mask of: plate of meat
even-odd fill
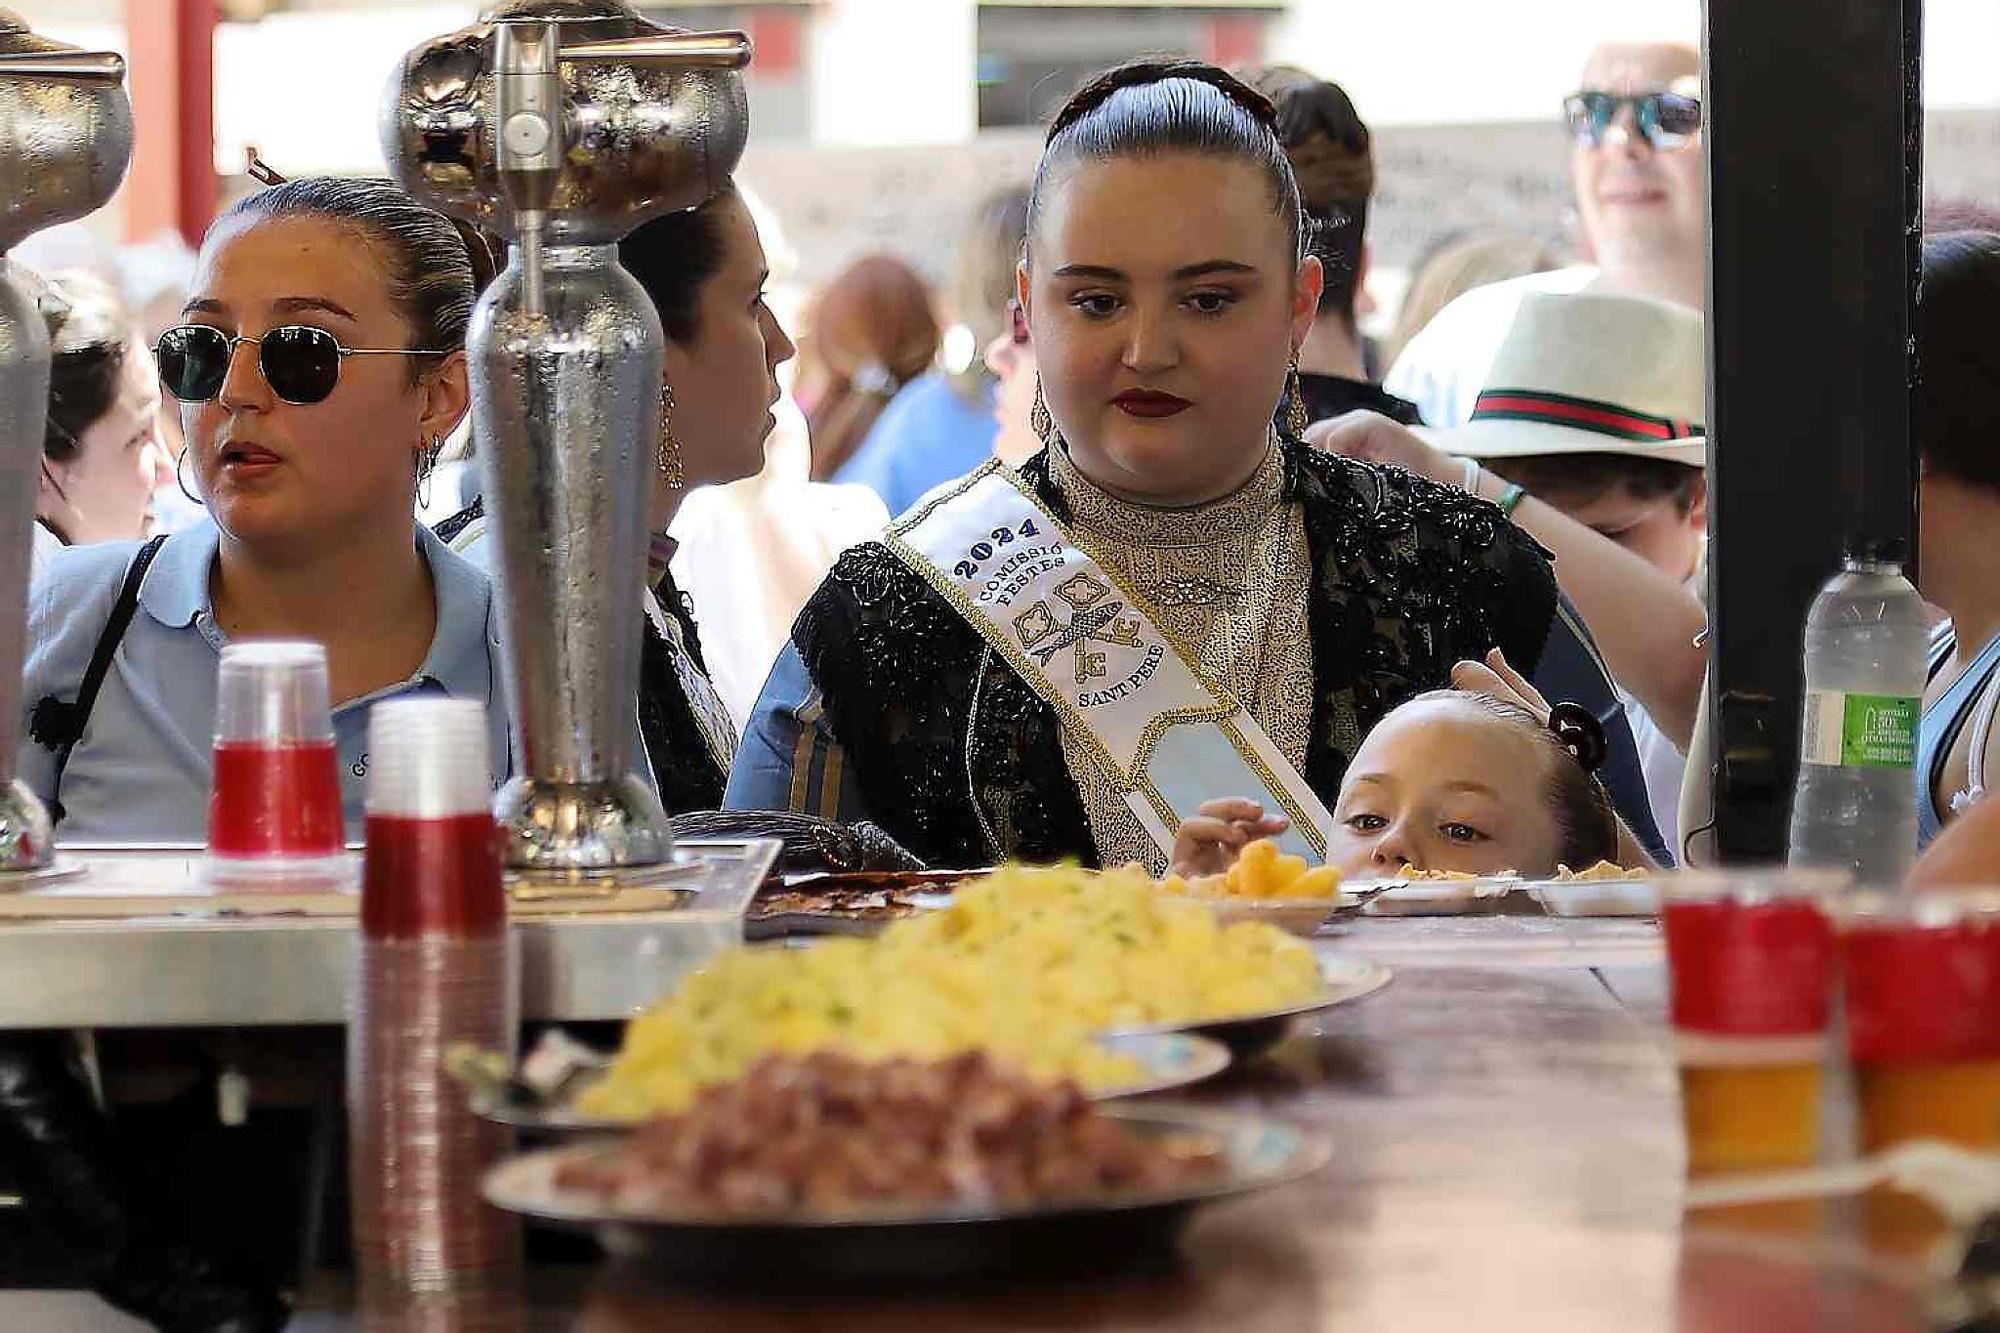
[[[643,1255],[647,1266],[679,1282],[733,1288],[885,1288],[1098,1271],[1159,1259],[1197,1206],[1293,1180],[1323,1166],[1331,1151],[1325,1138],[1269,1117],[1155,1105],[1107,1107],[1089,1102],[1074,1085],[1029,1081],[975,1052],[940,1060],[864,1063],[824,1051],[807,1057],[770,1057],[736,1082],[706,1090],[689,1110],[614,1140],[587,1141],[502,1162],[485,1178],[485,1197],[501,1208],[554,1224],[594,1229],[613,1252]]]

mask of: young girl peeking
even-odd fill
[[[1333,814],[1335,828],[1326,861],[1350,879],[1380,879],[1406,872],[1450,872],[1486,876],[1512,872],[1531,878],[1552,877],[1560,864],[1577,870],[1607,860],[1632,867],[1650,865],[1621,823],[1593,769],[1604,759],[1604,737],[1586,711],[1567,705],[1552,709],[1500,659],[1462,664],[1453,672],[1457,689],[1426,692],[1397,707],[1368,734],[1345,774]],[[1173,869],[1184,875],[1213,874],[1227,868],[1247,842],[1283,832],[1288,822],[1251,801],[1209,801],[1178,830]]]

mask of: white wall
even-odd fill
[[[975,0],[828,0],[811,11],[809,59],[813,70],[813,141],[820,144],[857,146],[953,143],[972,137],[977,130],[977,9]]]
[[[1560,96],[1572,90],[1587,55],[1600,42],[1616,39],[1666,39],[1700,43],[1701,8],[1697,0],[1327,0],[1295,0],[1289,13],[1275,27],[1266,53],[1273,59],[1298,64],[1345,86],[1370,125],[1437,124],[1554,119]],[[1925,0],[1925,96],[1932,108],[2000,107],[2000,0]]]
[[[481,5],[467,0],[410,7],[275,14],[256,24],[222,24],[216,38],[216,163],[220,172],[241,173],[245,146],[254,144],[265,161],[286,176],[339,171],[383,172],[378,120],[392,73],[413,47],[476,21]]]

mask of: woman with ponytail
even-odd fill
[[[289,180],[244,199],[210,228],[181,318],[155,350],[163,390],[179,400],[186,442],[178,480],[207,506],[208,519],[151,544],[108,543],[57,551],[31,591],[19,773],[59,817],[58,835],[72,841],[195,841],[206,835],[218,654],[232,638],[279,637],[319,640],[327,650],[345,810],[351,831],[361,829],[368,709],[378,699],[427,690],[462,695],[490,704],[494,764],[508,761],[487,579],[413,520],[440,451],[469,405],[463,341],[474,295],[473,255],[452,223],[387,182],[321,178]]]

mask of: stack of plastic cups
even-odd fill
[[[367,835],[358,959],[348,1041],[350,1178],[357,1273],[369,1326],[438,1329],[488,1326],[474,1312],[506,1309],[519,1285],[521,1255],[518,1225],[482,1199],[481,1176],[511,1148],[511,1133],[474,1115],[443,1067],[445,1050],[457,1043],[511,1051],[517,1032],[514,960],[490,798],[485,710],[474,702],[427,697],[378,703],[371,715]]]
[[[339,879],[345,873],[343,812],[335,741],[331,725],[326,654],[320,644],[300,641],[252,641],[225,646],[218,668],[213,780],[209,822],[210,879],[228,889],[296,888]]]

